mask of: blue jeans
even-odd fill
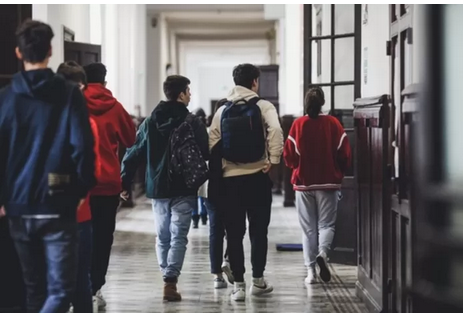
[[[209,248],[211,268],[211,274],[218,274],[222,273],[222,266],[223,260],[227,260],[228,256],[227,250],[223,254],[223,246],[225,234],[225,228],[219,212],[206,198],[205,202],[209,216],[210,233],[209,236]]]
[[[202,197],[198,197],[197,206],[194,207],[192,212],[192,216],[198,216],[196,215],[207,216],[207,214],[208,214],[206,209],[207,205],[207,199],[206,199]]]
[[[190,228],[192,210],[196,207],[196,197],[192,196],[188,197],[181,197],[169,199],[156,199],[152,200],[153,211],[157,238],[156,247],[156,251],[159,265],[165,279],[176,279],[180,274],[184,260],[188,240],[187,236]]]
[[[73,302],[74,313],[93,313],[92,287],[90,275],[91,270],[92,252],[92,244],[93,240],[92,233],[92,221],[90,220],[78,224],[79,238],[79,245],[78,268],[76,291]]]
[[[27,313],[62,313],[67,311],[75,293],[78,250],[78,233],[76,220],[71,221],[59,219],[39,219],[16,217],[9,217],[10,233],[15,245],[20,260],[27,293]]]

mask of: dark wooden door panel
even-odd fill
[[[74,61],[83,66],[93,63],[97,62],[101,62],[101,45],[96,45],[90,44],[77,42],[65,41],[64,44],[64,57],[65,61]]]

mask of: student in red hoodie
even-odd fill
[[[308,285],[317,282],[316,262],[319,266],[321,279],[325,282],[330,281],[331,275],[327,263],[327,255],[330,250],[334,235],[341,184],[345,171],[350,166],[351,152],[349,143],[346,133],[338,120],[331,116],[322,114],[321,108],[325,103],[324,93],[321,88],[317,87],[309,90],[306,95],[305,102],[305,110],[307,115],[296,120],[292,126],[284,150],[284,159],[287,166],[293,169],[292,182],[296,195],[297,207],[300,224],[303,231],[303,248],[305,265],[308,269],[308,275],[305,281]]]
[[[89,194],[78,208],[77,213],[77,220],[79,227],[79,251],[77,284],[75,296],[72,301],[74,313],[91,313],[94,311],[93,304],[92,289],[90,277],[92,254],[92,226],[90,204],[90,194]],[[66,79],[77,83],[82,93],[87,85],[87,79],[84,69],[80,65],[73,61],[69,61],[59,65],[57,70],[57,74],[61,74]],[[89,119],[94,138],[95,164],[95,175],[98,180],[101,174],[98,130],[97,125],[91,117]]]
[[[116,215],[119,204],[119,195],[122,190],[120,174],[120,164],[118,154],[118,146],[122,145],[127,148],[134,144],[136,137],[136,130],[132,119],[123,107],[106,87],[106,67],[101,63],[94,63],[84,67],[87,76],[88,84],[84,92],[89,112],[98,127],[100,143],[99,150],[101,161],[101,175],[97,180],[97,186],[91,191],[90,206],[92,214],[93,232],[93,252],[91,272],[92,290],[100,310],[105,307],[106,303],[100,290],[104,284],[109,262],[115,227]]]

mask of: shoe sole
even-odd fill
[[[181,300],[183,299],[179,298],[163,297],[163,302],[178,302],[183,301]]]
[[[321,278],[324,282],[329,282],[331,279],[331,274],[329,269],[325,261],[321,256],[317,257],[316,261],[318,265],[320,270],[319,274]]]
[[[232,296],[231,295],[231,299],[236,302],[245,302],[245,298],[247,297],[236,299]]]
[[[223,266],[222,269],[223,272],[227,277],[228,282],[233,285],[234,283],[234,277],[232,273],[231,268],[227,266]]]
[[[214,289],[225,289],[229,286],[226,284],[224,285],[214,285]]]
[[[254,291],[250,290],[250,295],[253,296],[260,296],[271,293],[272,291],[273,293],[273,287],[270,289],[264,289],[257,287],[255,288],[257,288],[261,291],[256,292],[258,291],[252,292]]]

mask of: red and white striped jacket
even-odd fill
[[[348,138],[341,124],[335,117],[321,114],[315,119],[305,116],[298,119],[294,122],[292,126],[285,144],[284,153],[284,159],[287,166],[293,169],[293,173],[291,182],[294,186],[294,190],[299,191],[340,189],[344,173],[350,165],[351,159],[351,151]]]

